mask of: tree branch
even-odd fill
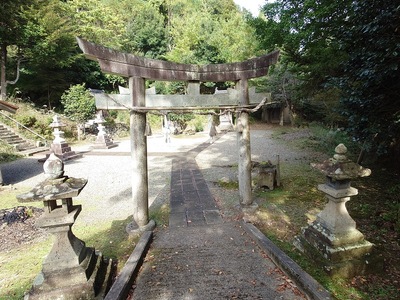
[[[18,58],[17,63],[17,74],[15,80],[11,81],[8,81],[5,83],[10,84],[16,84],[18,82],[20,75],[20,64],[23,59],[24,58]]]

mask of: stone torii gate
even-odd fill
[[[267,75],[269,66],[277,62],[279,51],[274,52],[241,62],[234,63],[202,65],[183,64],[140,57],[130,54],[120,52],[77,38],[79,46],[87,58],[97,60],[103,72],[114,74],[129,78],[130,116],[130,131],[132,167],[133,174],[132,179],[132,195],[134,203],[133,219],[139,230],[144,229],[150,226],[148,212],[148,178],[147,155],[147,140],[145,135],[146,125],[146,111],[157,109],[167,110],[188,108],[191,103],[179,103],[163,102],[161,107],[148,106],[146,102],[145,80],[185,81],[190,83],[211,82],[221,82],[232,81],[236,83],[235,92],[231,100],[231,105],[242,107],[250,106],[249,96],[248,79]],[[242,205],[247,206],[252,204],[250,135],[249,122],[249,113],[243,110],[238,117],[237,135],[238,141],[238,165],[240,201]],[[202,103],[204,98],[199,95],[193,99],[200,102],[196,106],[211,107],[210,102]]]

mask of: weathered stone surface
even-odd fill
[[[335,154],[332,158],[322,163],[311,164],[312,166],[320,171],[325,175],[333,180],[348,180],[353,179],[359,177],[365,177],[371,175],[371,170],[363,167],[347,159],[345,155],[347,153],[347,149],[344,144],[339,144],[335,149]]]
[[[97,134],[95,143],[92,148],[101,149],[108,149],[118,146],[113,141],[110,136],[106,133],[104,123],[106,122],[103,117],[102,112],[103,111],[99,111],[96,116],[95,122],[98,126],[98,134]]]
[[[267,75],[269,66],[277,62],[279,52],[277,51],[258,57],[241,62],[223,64],[199,65],[183,64],[140,57],[130,54],[120,52],[92,43],[77,37],[78,45],[85,54],[87,58],[98,61],[102,70],[108,73],[116,74],[127,77],[140,77],[148,79],[178,81],[209,81],[213,82],[236,81],[242,79],[246,79],[259,77]]]
[[[347,149],[343,144],[339,144],[335,149],[335,153],[333,158],[320,164],[313,164],[313,166],[322,172],[327,178],[327,182],[318,186],[319,190],[325,193],[328,202],[324,208],[317,216],[316,220],[307,227],[302,229],[302,235],[297,237],[295,241],[296,247],[313,257],[321,256],[319,260],[327,272],[334,276],[353,276],[362,274],[366,269],[368,263],[367,258],[373,250],[373,244],[365,240],[363,235],[360,231],[356,229],[356,222],[352,219],[347,210],[346,204],[350,199],[350,197],[358,194],[358,190],[350,186],[350,180],[359,177],[367,176],[372,172],[347,159],[346,155]]]
[[[18,195],[17,198],[19,202],[26,202],[45,201],[56,200],[65,198],[69,198],[78,196],[81,190],[83,189],[87,182],[87,180],[85,179],[70,178],[66,176],[58,179],[50,179],[46,180],[39,184],[30,191],[26,193]]]
[[[59,119],[57,115],[53,116],[53,121],[49,126],[54,129],[53,133],[54,137],[55,137],[50,147],[51,151],[58,157],[63,160],[67,160],[80,157],[81,155],[77,154],[73,151],[71,149],[68,145],[64,138],[64,133],[60,128],[66,126]]]
[[[273,165],[271,162],[263,163],[255,162],[253,163],[252,172],[252,184],[253,188],[261,188],[266,187],[270,190],[273,190],[276,185],[277,187],[277,166]]]
[[[169,95],[153,94],[148,92],[149,89],[146,89],[145,98],[145,108],[154,108],[163,107],[167,108],[188,107],[220,107],[227,106],[238,105],[239,101],[239,92],[235,89],[227,89],[224,93],[208,94],[199,94],[198,84],[195,88],[190,88],[187,95]],[[102,92],[97,92],[92,94],[94,95],[97,109],[125,109],[132,106],[130,96],[129,94],[106,94]],[[255,88],[249,88],[249,104],[259,104],[265,97],[270,98],[270,93],[256,93]]]
[[[47,179],[53,179],[60,178],[64,173],[64,165],[61,159],[60,159],[52,153],[51,153],[49,157],[45,162],[43,166],[45,175]]]
[[[81,210],[81,205],[73,205],[72,197],[78,196],[87,183],[87,179],[79,179],[63,176],[64,170],[61,159],[52,154],[44,165],[44,170],[48,175],[46,180],[35,187],[29,192],[16,197],[21,202],[43,201],[45,208],[43,215],[35,222],[38,227],[45,228],[56,237],[53,246],[43,263],[41,272],[37,277],[30,292],[26,295],[25,299],[95,299],[100,293],[104,294],[110,282],[108,280],[111,275],[111,269],[107,268],[108,263],[102,257],[100,253],[95,253],[94,249],[86,247],[84,242],[77,238],[72,232],[71,228]]]

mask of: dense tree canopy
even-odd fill
[[[400,58],[399,48],[400,42],[400,5],[394,1],[380,1],[368,0],[358,1],[348,0],[330,1],[278,0],[263,7],[264,18],[250,18],[249,22],[255,29],[262,48],[271,50],[275,47],[281,48],[283,55],[282,64],[297,78],[292,100],[296,105],[295,109],[305,117],[343,126],[358,140],[370,149],[374,149],[379,154],[395,150],[399,153],[400,143],[399,139],[400,127],[399,117],[400,107],[400,74],[399,70]]]
[[[96,63],[85,59],[76,44],[75,37],[79,36],[108,47],[149,57],[187,63],[207,64],[238,61],[281,48],[281,61],[272,73],[269,84],[264,80],[256,83],[268,87],[280,99],[292,107],[297,115],[307,119],[321,121],[332,126],[345,127],[355,139],[383,154],[400,148],[399,135],[400,117],[399,84],[400,6],[394,1],[356,0],[320,1],[302,0],[278,0],[264,4],[262,16],[255,18],[245,12],[240,12],[232,0],[205,0],[199,1],[167,0],[3,0],[0,5],[2,13],[0,18],[1,78],[3,95],[10,78],[17,78],[17,63],[22,57],[21,76],[14,88],[38,105],[47,104],[61,109],[60,97],[69,86],[84,83],[91,88],[110,90],[123,83],[124,79],[102,73]],[[180,83],[158,83],[157,89],[173,93],[184,91]],[[13,93],[14,87],[9,86],[8,93]]]
[[[1,78],[0,82],[1,88],[1,92],[0,99],[5,99],[6,97],[7,86],[9,82],[8,77],[11,76],[18,76],[7,69],[11,65],[6,65],[10,59],[11,51],[15,60],[20,60],[23,56],[23,49],[29,47],[36,34],[30,36],[31,32],[28,25],[29,21],[29,14],[25,13],[29,10],[28,6],[35,7],[34,1],[22,0],[5,0],[0,2],[0,60],[1,70],[0,68]]]
[[[377,148],[378,153],[384,153],[388,151],[400,152],[400,36],[400,5],[394,1],[387,0],[379,1],[366,0],[364,1],[353,1],[350,9],[351,13],[346,21],[346,29],[340,28],[338,36],[341,42],[341,50],[348,54],[348,58],[343,64],[343,75],[336,77],[338,84],[343,92],[342,102],[345,109],[344,113],[349,121],[349,129],[361,140],[368,141],[368,146]]]

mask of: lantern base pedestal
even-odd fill
[[[358,275],[362,275],[372,271],[376,272],[383,267],[382,262],[379,262],[379,258],[373,246],[375,245],[364,239],[362,234],[357,230],[353,234],[353,240],[358,239],[357,241],[346,243],[340,243],[340,237],[336,236],[314,223],[311,225],[302,229],[302,234],[296,237],[294,243],[297,249],[311,258],[327,272],[332,277],[350,278]]]
[[[113,262],[104,258],[101,253],[95,252],[93,248],[88,248],[92,254],[79,266],[68,269],[63,269],[56,271],[47,272],[43,271],[37,276],[29,293],[25,295],[24,299],[34,300],[39,299],[103,299],[110,288],[115,270]]]
[[[95,144],[91,147],[94,149],[109,149],[115,147],[119,146],[118,145],[114,143],[112,139],[107,135],[101,134],[99,134],[96,139]]]

